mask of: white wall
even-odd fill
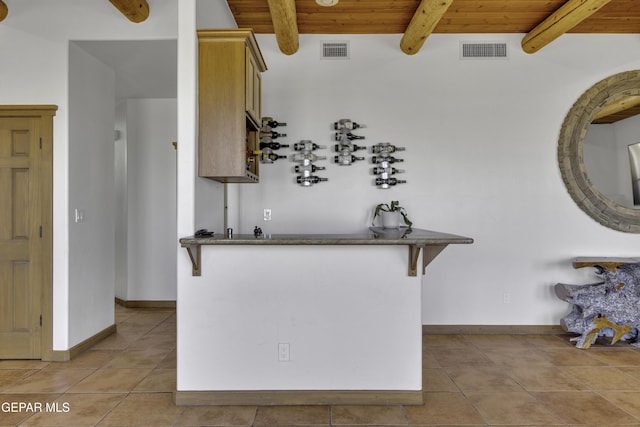
[[[177,0],[162,0],[153,2],[151,17],[142,24],[131,23],[108,2],[88,2],[84,0],[23,0],[19,1],[8,1],[9,15],[0,26],[0,51],[4,52],[0,71],[0,101],[4,104],[54,104],[59,106],[54,122],[54,150],[53,154],[54,184],[53,254],[54,350],[65,350],[96,332],[104,321],[103,314],[96,316],[102,318],[89,326],[72,326],[70,322],[86,321],[84,307],[75,304],[78,298],[84,301],[90,291],[94,289],[96,299],[102,294],[99,283],[90,280],[73,286],[72,281],[83,273],[75,269],[83,269],[71,256],[71,238],[72,230],[70,206],[74,196],[70,193],[71,180],[70,126],[73,119],[69,107],[69,40],[176,38],[177,32]],[[113,299],[113,282],[109,289]],[[107,180],[114,180],[111,175]]]
[[[389,140],[408,149],[400,154],[408,183],[386,191],[374,188],[369,164],[340,167],[324,162],[329,169],[317,175],[329,177],[329,181],[310,188],[295,186],[291,163],[281,161],[261,168],[261,184],[240,186],[240,232],[250,232],[254,225],[260,225],[265,232],[348,232],[368,227],[373,206],[382,201],[401,200],[417,227],[474,237],[474,245],[449,247],[428,267],[424,282],[424,324],[520,324],[555,325],[568,310],[568,305],[556,298],[551,288],[556,282],[589,282],[591,273],[571,270],[573,256],[630,256],[636,254],[640,237],[610,230],[593,221],[574,204],[562,183],[555,154],[561,122],[577,98],[594,83],[616,72],[640,67],[640,39],[634,35],[566,35],[534,55],[524,54],[519,45],[522,35],[432,35],[416,56],[406,56],[398,49],[400,35],[301,35],[299,52],[289,57],[279,53],[274,35],[257,35],[269,70],[263,75],[263,114],[289,123],[283,143],[309,139],[319,144],[331,145],[330,123],[346,116],[369,126],[361,131],[367,144]],[[509,60],[459,60],[460,41],[504,41],[509,45]],[[351,52],[350,61],[319,60],[320,42],[324,40],[349,40]],[[262,208],[273,208],[273,222],[262,222]],[[503,304],[505,292],[509,294],[510,304]],[[286,260],[295,269],[296,258]]]
[[[119,298],[127,301],[128,277],[127,223],[128,208],[127,210],[127,122],[126,115],[127,103],[126,99],[116,101],[115,120],[114,128],[119,134],[119,138],[114,138],[114,170],[115,200],[114,204],[115,212],[115,230],[114,234],[115,244],[115,263],[114,267],[115,271],[115,297]]]
[[[176,151],[171,143],[177,139],[177,104],[175,99],[130,99],[127,103],[127,250],[128,257],[127,268],[127,293],[124,300],[176,300],[176,272],[175,249],[177,244],[176,234]]]
[[[69,306],[74,308],[69,312],[69,339],[72,346],[114,324],[113,300],[114,294],[114,217],[115,213],[114,162],[113,132],[115,119],[115,72],[71,42],[69,49],[69,209],[71,217],[69,235]]]

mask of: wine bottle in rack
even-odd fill
[[[313,141],[307,140],[303,140],[299,142],[294,144],[293,148],[297,151],[313,151],[319,149],[323,149],[327,147],[325,146],[321,146],[312,142]]]
[[[404,173],[405,171],[401,169],[397,169],[393,167],[374,167],[373,170],[373,174],[376,175],[384,174],[385,173],[389,175],[393,175],[399,173]]]
[[[286,137],[287,135],[288,134],[279,133],[275,131],[266,131],[266,132],[261,130],[260,133],[260,138],[264,138],[267,137],[275,139],[275,138],[282,137]]]
[[[349,141],[354,140],[362,140],[366,138],[363,136],[353,134],[349,132],[350,133],[341,133],[339,132],[335,134],[335,139],[336,141],[340,141],[349,140]]]
[[[274,153],[263,153],[263,156],[265,156],[270,160],[274,161],[280,159],[284,159],[288,157],[285,155],[278,155]]]
[[[296,165],[294,169],[296,173],[311,172],[315,172],[320,170],[324,170],[327,168],[323,166],[317,166],[312,164],[308,164],[306,165]]]
[[[350,142],[342,142],[338,144],[333,145],[336,152],[347,151],[354,152],[360,150],[365,150],[367,146],[361,146],[354,144]]]
[[[254,154],[258,155],[261,163],[272,163],[279,159],[283,159],[288,157],[285,155],[279,155],[275,153],[270,149],[266,148],[262,150],[258,150],[254,151]]]
[[[399,147],[394,145],[387,142],[382,142],[384,143],[379,143],[372,146],[372,153],[392,153],[398,151],[404,151],[406,147]]]
[[[259,140],[261,143],[265,143],[278,142],[277,139],[273,138],[269,136],[262,136],[264,137],[260,137]]]
[[[298,183],[304,186],[309,186],[316,183],[328,181],[328,178],[323,178],[316,176],[298,176],[296,179],[297,183]]]
[[[391,164],[398,162],[403,162],[404,160],[405,159],[396,158],[392,156],[372,156],[371,161],[372,159],[372,163],[381,164],[379,163],[387,162]]]
[[[315,154],[306,152],[302,153],[296,153],[292,155],[291,154],[291,159],[298,162],[307,160],[312,162],[320,160],[326,160],[327,156],[319,156]]]
[[[394,186],[398,184],[401,184],[406,183],[406,180],[401,180],[394,178],[376,178],[375,183],[376,181],[376,185],[381,186]]]
[[[281,144],[277,142],[273,141],[269,142],[261,142],[259,143],[259,147],[260,149],[269,148],[273,150],[277,150],[281,148],[287,148],[290,146],[287,144]]]
[[[354,122],[350,119],[341,119],[334,123],[334,128],[335,130],[346,129],[350,129],[350,130],[367,127],[363,124],[359,124],[355,122]]]
[[[263,126],[267,126],[271,128],[275,128],[281,126],[285,126],[288,124],[284,122],[279,122],[275,120],[271,117],[262,117],[262,124]]]
[[[339,164],[342,165],[350,165],[354,162],[359,160],[363,160],[366,158],[362,157],[357,157],[353,155],[349,151],[345,151],[340,154],[335,156],[334,158],[334,162]]]

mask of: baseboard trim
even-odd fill
[[[52,356],[52,361],[57,362],[66,362],[92,347],[112,334],[116,333],[116,325],[114,324],[79,343],[68,350],[60,351],[54,350]]]
[[[560,335],[568,333],[559,326],[549,325],[423,325],[422,328],[423,335],[430,335],[445,334],[449,335],[456,334],[474,334],[478,335],[485,334],[489,335],[494,334],[533,335]]]
[[[115,300],[116,304],[128,308],[176,308],[176,300],[124,300],[120,298],[116,297]]]
[[[248,405],[252,406],[293,405],[393,405],[397,404],[412,405],[420,405],[424,403],[422,391],[401,391],[337,390],[328,391],[304,390],[278,390],[274,391],[174,391],[174,403],[179,406],[241,406]]]

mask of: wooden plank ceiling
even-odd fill
[[[404,34],[400,44],[402,51],[411,55],[416,53],[431,33],[463,34],[467,33],[525,33],[521,43],[524,52],[534,53],[565,33],[640,34],[640,0],[338,0],[334,6],[328,7],[317,4],[315,0],[226,0],[239,28],[252,28],[255,33],[275,33],[282,52],[290,56],[298,50],[298,34]],[[640,98],[633,96],[618,101],[604,108],[595,119],[594,123],[612,123],[640,112]],[[109,0],[126,18],[135,23],[144,22],[150,15],[148,0]],[[5,2],[0,0],[0,22],[7,19],[10,11]]]
[[[399,34],[404,33],[416,10],[421,0],[339,0],[338,4],[332,7],[319,6],[314,0],[295,0],[298,30],[300,34]],[[432,33],[527,33],[568,1],[565,0],[454,0],[435,27]],[[640,0],[611,0],[610,2],[567,32],[573,33],[640,33]],[[274,30],[267,0],[227,0],[238,27],[253,28],[254,32],[272,34]]]

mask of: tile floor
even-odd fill
[[[45,363],[37,361],[0,361],[0,426],[268,426],[580,426],[640,425],[640,350],[627,345],[597,346],[584,351],[575,349],[566,336],[518,335],[424,335],[423,387],[426,405],[419,406],[202,407],[176,407],[172,402],[172,392],[175,388],[175,312],[171,310],[145,310],[127,309],[116,306],[118,332],[68,363]]]

